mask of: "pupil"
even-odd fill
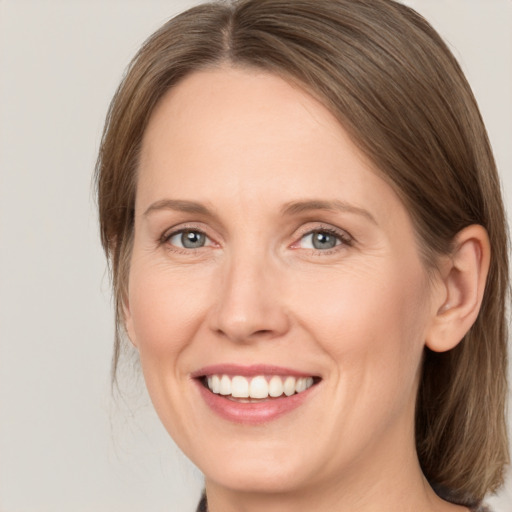
[[[185,231],[182,235],[181,240],[184,248],[198,248],[204,246],[205,238],[204,234],[193,231]]]
[[[314,234],[313,239],[313,246],[317,249],[328,249],[332,248],[336,246],[336,238],[328,233],[320,232]]]

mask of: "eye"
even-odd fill
[[[323,228],[311,231],[302,236],[296,246],[305,249],[310,249],[322,251],[333,249],[337,246],[344,244],[345,245],[350,245],[350,239],[345,235],[333,230]]]
[[[211,244],[210,239],[202,232],[198,230],[192,229],[186,229],[170,234],[167,238],[166,242],[178,248],[191,249],[196,249],[204,247]]]

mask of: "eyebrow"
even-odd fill
[[[286,203],[281,210],[282,216],[289,216],[321,210],[356,214],[364,217],[376,225],[378,224],[374,216],[367,210],[339,200],[332,200],[328,201],[314,199]],[[151,204],[144,212],[145,217],[155,211],[164,210],[172,210],[201,215],[206,216],[214,216],[213,212],[201,203],[187,200],[163,199]]]
[[[281,211],[282,215],[295,215],[320,210],[356,214],[364,217],[376,225],[378,224],[374,216],[367,210],[339,200],[328,200],[330,201],[312,199],[314,200],[295,201],[285,204]]]
[[[203,204],[192,201],[185,200],[163,199],[151,204],[144,212],[144,216],[148,216],[151,212],[162,210],[173,210],[202,215],[204,216],[213,215],[213,213],[205,206]]]

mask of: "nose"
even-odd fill
[[[280,288],[279,269],[274,266],[263,258],[254,255],[250,257],[234,259],[223,269],[218,294],[210,315],[210,328],[218,335],[239,343],[247,343],[262,339],[272,339],[280,337],[288,331],[290,322],[289,315],[283,303],[283,294]]]

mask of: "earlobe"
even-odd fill
[[[477,225],[472,225],[465,228],[456,235],[452,254],[444,261],[440,276],[442,291],[440,303],[434,305],[434,316],[426,340],[426,346],[436,352],[445,352],[455,347],[462,339],[474,323],[479,313],[485,289],[490,260],[490,245],[487,232],[484,227]]]

